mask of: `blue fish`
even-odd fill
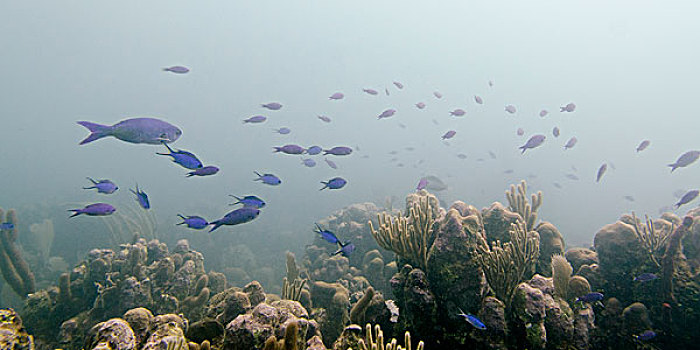
[[[97,189],[98,193],[109,194],[111,194],[118,190],[118,186],[111,181],[109,180],[102,180],[96,181],[89,177],[87,177],[88,180],[92,182],[93,186],[89,187],[83,187],[83,189]]]
[[[642,282],[646,282],[654,280],[658,278],[658,276],[653,273],[643,273],[633,279],[635,281]]]
[[[481,330],[485,330],[486,328],[485,324],[477,317],[474,315],[464,313],[460,308],[460,314],[458,315],[463,317],[474,327]]]
[[[150,203],[147,194],[139,189],[137,183],[136,185],[136,190],[134,190],[130,189],[130,191],[136,195],[136,199],[140,206],[145,209],[150,209]]]
[[[344,242],[346,243],[337,242],[339,246],[339,248],[335,253],[334,251],[333,256],[340,254],[345,257],[348,257],[351,253],[355,251],[356,248],[354,244],[349,241]]]
[[[223,225],[236,225],[246,223],[251,221],[258,217],[260,210],[256,208],[247,207],[243,207],[230,212],[225,215],[222,219],[211,222],[210,224],[214,225],[209,232],[212,232],[218,228]]]
[[[256,196],[252,195],[242,197],[238,197],[234,195],[229,195],[237,200],[237,202],[228,205],[244,204],[243,205],[244,207],[248,207],[255,208],[259,209],[265,207],[266,203],[263,200]]]
[[[587,303],[594,302],[598,302],[602,300],[604,296],[602,293],[597,292],[593,292],[577,298],[575,301],[578,302],[589,302]]]
[[[69,217],[71,218],[83,214],[83,215],[94,216],[103,216],[110,215],[117,210],[112,205],[105,203],[95,203],[86,206],[81,209],[73,209],[67,210],[74,213]]]
[[[172,157],[174,163],[178,164],[187,169],[197,169],[203,166],[202,162],[193,154],[187,151],[181,150],[174,151],[167,143],[163,142],[163,143],[168,149],[169,153],[155,153],[158,155],[163,155]]]
[[[253,181],[261,181],[265,184],[275,186],[281,184],[281,180],[276,176],[272,174],[267,173],[262,175],[257,172],[253,172],[259,177]]]
[[[5,222],[5,223],[0,224],[0,230],[11,230],[15,228],[15,226],[14,224],[9,222]]]
[[[327,230],[323,230],[318,224],[314,224],[316,225],[316,230],[313,231],[321,235],[321,239],[322,238],[328,242],[334,244],[340,244],[340,242],[336,235],[332,232]]]
[[[331,189],[340,189],[344,187],[347,183],[348,182],[344,179],[340,177],[335,177],[326,182],[320,182],[325,185],[324,186],[321,190],[328,188]]]
[[[186,174],[186,177],[199,176],[206,176],[213,175],[219,172],[219,168],[215,166],[205,166],[207,167],[202,167],[194,170]]]
[[[642,333],[638,335],[633,335],[634,338],[641,341],[647,341],[652,339],[656,337],[656,333],[652,330],[647,330]]]
[[[306,151],[307,154],[312,155],[316,155],[321,153],[322,152],[322,148],[318,146],[310,146]]]
[[[198,230],[204,229],[207,225],[208,227],[208,223],[204,218],[197,216],[188,216],[186,217],[180,214],[177,215],[184,221],[175,225],[185,225],[189,228],[190,228]]]

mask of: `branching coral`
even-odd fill
[[[286,256],[287,260],[286,264],[287,276],[283,278],[283,284],[281,298],[290,300],[299,301],[301,297],[303,289],[306,283],[306,279],[300,278],[299,270],[296,264],[294,253],[287,252]]]
[[[23,298],[26,298],[28,294],[34,293],[35,289],[35,278],[27,263],[22,256],[19,249],[15,243],[18,236],[17,221],[15,210],[9,210],[5,216],[2,209],[0,210],[0,222],[10,224],[12,228],[0,229],[0,268],[4,278],[16,293]]]
[[[402,216],[400,212],[398,216],[391,216],[385,212],[378,215],[378,230],[375,230],[371,221],[369,221],[370,230],[377,243],[383,248],[392,251],[401,257],[407,260],[409,264],[419,267],[423,270],[427,272],[427,266],[430,255],[430,247],[432,246],[435,236],[434,226],[435,220],[432,207],[428,196],[424,196],[419,199],[418,203],[413,202],[406,217]]]
[[[152,212],[138,209],[133,209],[126,206],[120,207],[120,211],[108,216],[100,217],[111,234],[112,245],[116,247],[123,243],[130,241],[134,235],[145,238],[148,240],[158,238],[156,233],[157,223],[155,216]]]
[[[663,254],[666,248],[668,240],[673,229],[667,230],[666,229],[660,230],[656,230],[653,221],[645,214],[645,225],[641,225],[634,212],[632,214],[633,218],[634,230],[637,239],[644,248],[652,262],[659,268],[662,267],[657,258],[658,257]]]
[[[372,332],[372,326],[368,323],[366,326],[366,339],[360,339],[358,343],[360,350],[411,350],[412,348],[410,332],[406,331],[405,333],[404,346],[398,345],[396,339],[391,339],[389,343],[384,343],[384,337],[380,325],[375,325],[374,330],[374,335]],[[424,346],[423,341],[419,341],[416,350],[423,350]]]
[[[538,217],[537,212],[542,203],[542,192],[538,191],[536,194],[532,194],[530,202],[527,199],[527,184],[523,179],[518,186],[511,185],[510,190],[505,192],[506,197],[509,203],[509,210],[518,213],[525,220],[527,233],[534,229]]]
[[[488,283],[498,299],[509,305],[514,291],[518,284],[523,278],[526,272],[530,270],[539,257],[539,238],[536,232],[527,233],[525,223],[519,222],[516,224],[511,224],[510,235],[510,242],[502,243],[498,240],[492,243],[491,248],[485,247],[479,247],[480,252],[476,256],[477,261],[480,263],[486,277]]]

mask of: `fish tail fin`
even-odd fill
[[[674,170],[678,168],[678,166],[674,163],[672,164],[668,164],[669,167],[671,167],[671,172],[675,171]]]
[[[70,216],[68,217],[71,218],[77,216],[81,214],[82,214],[82,213],[81,209],[71,209],[67,211],[72,212],[74,213]]]
[[[82,145],[94,141],[107,136],[110,136],[112,132],[111,126],[103,125],[86,121],[79,121],[78,124],[88,129],[91,133],[84,139],[78,144]]]
[[[277,153],[282,151],[282,147],[272,147],[274,148],[273,153]]]
[[[220,227],[222,225],[218,220],[210,223],[210,224],[214,226],[208,231],[211,232],[212,232]]]
[[[188,178],[194,176],[194,173],[192,172],[190,172],[186,174],[186,178],[187,176]]]
[[[322,184],[324,184],[324,187],[319,190],[320,191],[324,189],[328,188],[328,186],[330,182],[329,180],[329,182],[325,182],[321,181]]]
[[[527,148],[525,146],[522,146],[518,148],[522,150],[521,154],[524,154]]]
[[[260,180],[262,177],[262,175],[256,171],[253,172],[260,178],[256,179],[255,180],[255,181]]]

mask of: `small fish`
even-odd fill
[[[570,174],[565,174],[565,177],[571,180],[579,181],[579,177],[577,175],[569,173]]]
[[[652,330],[647,330],[642,333],[638,335],[633,335],[633,337],[637,340],[643,341],[647,341],[653,339],[655,336],[656,338],[656,333]]]
[[[261,104],[261,107],[271,110],[275,111],[279,110],[283,107],[282,104],[281,104],[277,102],[269,102],[271,103]]]
[[[522,128],[518,128],[516,133],[519,137],[520,136],[524,135],[524,129]]]
[[[467,155],[462,153],[458,154],[457,153],[457,158],[462,159],[466,159],[467,157]]]
[[[543,109],[539,112],[539,116],[541,117],[545,117],[549,112],[547,110]]]
[[[604,163],[599,167],[596,178],[596,182],[599,182],[602,177],[605,173],[607,169],[607,163]]]
[[[253,220],[259,216],[260,210],[256,208],[248,207],[244,207],[232,211],[228,213],[221,219],[209,223],[214,226],[208,232],[212,232],[218,228],[223,225],[236,225],[245,223],[249,222]]]
[[[5,222],[5,223],[0,224],[0,230],[11,230],[15,228],[15,225],[13,223],[9,222]]]
[[[237,200],[237,202],[229,204],[230,205],[243,204],[244,207],[250,207],[259,209],[265,207],[266,203],[263,200],[256,196],[252,195],[245,196],[241,198],[234,195],[229,195]]]
[[[442,140],[450,139],[454,137],[456,135],[456,131],[452,130],[448,130],[442,137]]]
[[[404,85],[402,83],[395,81],[392,83],[399,89],[403,89],[404,87]]]
[[[488,83],[489,87],[493,87],[494,85],[493,81],[489,80]]]
[[[340,189],[344,187],[347,183],[348,182],[344,179],[340,177],[336,177],[331,179],[326,182],[320,182],[325,185],[324,186],[321,190],[328,188],[329,189]]]
[[[676,162],[668,165],[670,167],[672,172],[676,169],[682,167],[686,167],[690,165],[696,161],[700,158],[700,151],[694,150],[693,151],[689,151],[683,154],[678,158]]]
[[[256,115],[254,116],[253,116],[243,120],[243,123],[261,123],[267,120],[268,119],[264,116],[260,115]]]
[[[82,214],[90,216],[103,216],[110,215],[117,210],[111,205],[106,203],[95,203],[86,206],[81,209],[70,209],[69,211],[74,213],[70,217],[74,217]]]
[[[378,119],[388,118],[394,116],[396,112],[396,110],[394,109],[385,109],[378,117]]]
[[[311,146],[306,150],[307,154],[312,155],[316,155],[322,152],[322,148],[318,146]]]
[[[513,105],[509,105],[505,106],[505,111],[511,114],[515,114],[516,112],[516,107]]]
[[[136,195],[136,199],[140,206],[144,209],[150,209],[150,203],[147,194],[139,189],[138,184],[136,184],[136,189],[134,190],[130,189],[131,192],[135,195]]]
[[[436,98],[441,99],[443,96],[440,92],[436,91],[434,91],[433,94]]]
[[[363,88],[363,92],[364,92],[371,95],[378,95],[378,92],[376,90],[368,88],[364,89]]]
[[[262,181],[262,183],[269,185],[275,186],[281,184],[281,180],[276,176],[272,174],[267,173],[262,175],[257,172],[253,172],[259,177],[253,181]]]
[[[192,153],[187,151],[181,150],[174,151],[167,143],[163,143],[166,147],[170,153],[155,153],[158,155],[163,155],[172,157],[173,162],[187,169],[197,169],[203,166],[201,161]]]
[[[629,195],[625,195],[623,198],[628,201],[632,202],[636,202],[635,201],[634,197]]]
[[[340,242],[336,235],[332,232],[331,231],[322,229],[319,225],[315,223],[316,229],[315,228],[314,232],[320,234],[321,238],[330,243],[335,244],[339,244]]]
[[[492,151],[489,150],[488,153],[491,159],[497,159],[497,158],[496,154]]]
[[[555,126],[552,131],[553,136],[555,137],[559,137],[560,133],[560,129],[559,128]]]
[[[480,330],[485,330],[486,328],[485,324],[477,317],[474,315],[464,313],[460,308],[460,313],[457,315],[464,317],[468,323],[469,323],[474,327]]]
[[[421,178],[418,183],[416,187],[416,190],[420,191],[426,188],[428,184],[428,180],[425,178]]]
[[[282,153],[294,155],[303,154],[306,150],[302,147],[298,145],[294,144],[289,144],[279,147],[273,147],[274,149],[273,153],[277,153],[280,152]]]
[[[474,99],[476,103],[481,105],[482,103],[483,105],[483,100],[480,96],[476,95],[475,94]]]
[[[86,121],[79,121],[78,124],[88,129],[91,133],[78,144],[82,145],[105,137],[112,136],[120,140],[131,143],[160,144],[164,142],[174,142],[182,135],[182,131],[175,126],[159,119],[151,118],[131,118],[119,122],[111,126],[94,123]]]
[[[419,102],[414,105],[419,109],[424,109],[426,106],[427,105],[423,102]]]
[[[503,173],[506,174],[513,174],[514,172],[514,170],[512,169],[506,169],[508,170],[504,170]]]
[[[648,140],[643,140],[638,146],[637,145],[636,152],[640,152],[644,150],[650,145],[650,141]]]
[[[697,190],[691,190],[684,194],[680,200],[675,204],[676,209],[677,209],[681,206],[690,202],[697,198],[699,193],[700,193],[699,190],[695,189]]]
[[[450,112],[449,112],[451,116],[456,116],[458,117],[463,116],[467,113],[462,109],[456,109]]]
[[[652,273],[643,273],[638,276],[633,278],[633,281],[642,282],[647,282],[658,279],[658,277],[656,274]]]
[[[350,254],[355,251],[356,248],[354,244],[349,241],[347,241],[344,243],[338,242],[339,248],[337,251],[332,254],[334,256],[340,254],[345,257],[349,257]]]
[[[352,149],[350,147],[342,146],[337,146],[330,149],[324,150],[323,149],[324,155],[330,154],[332,155],[341,156],[348,155],[352,153]]]
[[[306,159],[302,159],[302,164],[307,167],[315,167],[316,165],[316,161],[310,158],[304,158]]]
[[[571,137],[567,142],[564,147],[565,151],[567,149],[573,148],[576,144],[577,142],[577,138],[575,137]]]
[[[118,186],[108,179],[96,181],[89,177],[86,178],[92,182],[93,186],[89,187],[83,187],[83,189],[97,189],[97,193],[111,194],[118,190]]]
[[[321,115],[317,115],[318,119],[324,122],[329,123],[331,122],[331,118],[327,117],[329,116]]]
[[[562,185],[556,182],[555,183],[554,181],[553,186],[559,189],[563,188],[562,187]]]
[[[340,100],[344,98],[344,94],[340,92],[335,92],[337,93],[334,93],[330,96],[329,97],[330,100]]]
[[[286,127],[282,127],[274,131],[280,134],[285,135],[291,133],[291,129],[290,129]]]
[[[209,224],[205,219],[199,216],[188,216],[186,217],[180,214],[176,214],[184,221],[175,225],[185,225],[189,228],[199,230],[206,228]]]
[[[326,158],[324,158],[324,160],[330,168],[334,169],[338,169],[338,168],[335,162]]]
[[[219,172],[219,168],[215,166],[208,166],[200,168],[199,168],[187,173],[185,177],[200,176],[206,176],[213,175]]]
[[[568,103],[567,105],[560,107],[560,112],[572,112],[575,110],[576,106],[574,103]]]
[[[182,66],[170,66],[172,67],[168,67],[161,69],[164,71],[165,71],[178,74],[185,74],[189,72],[190,70],[189,68]]]
[[[385,88],[385,93],[388,97],[390,94],[388,88]]]
[[[574,301],[579,302],[586,302],[590,303],[593,302],[598,302],[602,300],[604,296],[602,293],[597,292],[594,292],[586,294],[583,296],[579,297]]]
[[[531,137],[523,146],[522,146],[518,148],[522,150],[521,154],[526,152],[525,151],[528,149],[533,149],[541,145],[542,145],[546,138],[545,135],[540,134],[536,134]]]
[[[385,301],[385,304],[391,315],[390,318],[390,322],[394,323],[398,322],[399,315],[399,309],[398,307],[393,300],[390,299]]]

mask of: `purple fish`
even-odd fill
[[[541,117],[545,117],[549,112],[547,110],[543,109],[539,112],[539,116]]]
[[[574,103],[568,103],[567,105],[560,107],[560,112],[572,112],[575,110],[576,106]]]
[[[321,238],[328,242],[333,244],[340,243],[340,242],[336,235],[331,231],[322,229],[319,225],[315,223],[316,229],[315,228],[314,232],[320,234]]]
[[[385,109],[378,117],[378,119],[388,118],[394,116],[394,115],[396,112],[396,110],[394,109]]]
[[[355,251],[356,248],[354,244],[349,241],[347,241],[344,243],[338,242],[339,248],[336,252],[333,253],[334,256],[340,254],[345,257],[348,257],[351,253]]]
[[[340,92],[337,92],[333,94],[328,98],[331,100],[340,100],[344,98],[344,94]]]
[[[261,123],[267,120],[268,119],[264,116],[260,115],[256,115],[243,120],[243,123]]]
[[[596,178],[596,182],[599,182],[602,177],[605,173],[607,169],[607,163],[604,163],[599,167]]]
[[[92,133],[78,144],[82,145],[108,136],[112,136],[123,141],[133,143],[160,144],[164,142],[168,143],[176,141],[181,135],[182,131],[173,125],[158,119],[152,118],[133,118],[121,121],[116,124],[111,126],[98,124],[85,121],[79,121],[78,124],[87,128]]]
[[[560,130],[559,128],[555,126],[552,131],[552,133],[554,137],[558,137],[560,134]]]
[[[275,111],[279,110],[283,107],[282,104],[281,104],[277,102],[269,102],[271,103],[262,104],[261,107],[267,108],[267,109]]]
[[[164,71],[170,72],[178,74],[185,74],[189,72],[190,70],[189,68],[182,66],[170,66],[172,67],[168,67],[161,69]]]
[[[267,173],[262,175],[257,172],[253,172],[259,177],[253,181],[261,181],[265,184],[269,185],[274,186],[281,184],[281,180],[276,176],[272,174]]]
[[[404,85],[402,83],[395,81],[392,83],[399,89],[403,89],[404,87]]]
[[[323,150],[324,154],[325,155],[329,154],[333,155],[340,156],[348,155],[352,153],[352,149],[350,147],[342,146],[337,146],[327,150]]]
[[[436,98],[441,99],[443,96],[440,92],[436,91],[434,91],[433,94]]]
[[[150,209],[151,205],[147,194],[143,191],[139,189],[138,184],[136,184],[136,189],[134,190],[130,189],[131,192],[136,196],[136,200],[143,209]]]
[[[310,158],[305,158],[307,159],[302,159],[302,164],[307,167],[315,167],[317,162]]]
[[[324,122],[329,123],[331,122],[331,118],[327,117],[329,116],[322,115],[318,115],[317,118]]]
[[[522,150],[521,154],[526,152],[525,151],[528,149],[533,149],[541,145],[545,140],[545,135],[540,134],[536,134],[531,137],[526,143],[526,144],[518,148]]]
[[[254,195],[250,195],[242,197],[238,197],[234,195],[229,195],[237,200],[237,202],[228,205],[232,205],[243,204],[244,207],[253,207],[258,209],[262,208],[266,206],[266,203],[260,198]]]
[[[601,301],[602,300],[604,296],[602,293],[596,292],[591,292],[593,293],[588,293],[578,298],[574,301],[579,302],[588,302],[588,303]]]
[[[505,111],[511,114],[515,114],[516,112],[516,107],[513,105],[509,105],[505,106]]]
[[[199,230],[203,229],[210,224],[203,218],[199,216],[188,216],[186,217],[180,214],[176,214],[184,221],[176,224],[177,225],[185,225],[189,228]]]
[[[320,182],[325,185],[324,186],[321,190],[328,188],[329,189],[340,189],[344,187],[347,183],[348,182],[344,179],[340,177],[336,177],[331,179],[326,182]]]
[[[364,92],[371,95],[376,95],[379,93],[376,90],[368,88],[364,89],[363,88],[363,92]]]
[[[280,152],[282,153],[295,155],[304,153],[305,149],[302,147],[298,145],[294,144],[289,144],[279,147],[273,147],[274,149],[273,153],[277,153]]]
[[[697,161],[700,156],[700,151],[694,150],[693,151],[689,151],[683,154],[679,157],[675,163],[667,165],[671,168],[671,172],[678,168],[682,167],[686,167]]]
[[[307,154],[312,155],[316,155],[321,153],[322,152],[322,148],[318,146],[312,146],[307,149]]]
[[[117,210],[111,205],[106,203],[96,203],[85,206],[83,209],[70,209],[69,211],[74,213],[69,217],[74,217],[82,214],[90,216],[103,216],[110,215]]]
[[[423,102],[419,102],[414,105],[419,109],[424,109],[426,106],[427,105]]]
[[[517,133],[518,136],[520,136],[524,135],[524,129],[522,128],[518,128],[516,133]]]
[[[697,198],[700,191],[696,189],[697,190],[691,190],[684,194],[682,198],[679,201],[679,202],[675,204],[677,210],[680,206],[681,206],[690,202]]]
[[[480,96],[476,95],[475,94],[474,99],[476,103],[481,105],[482,103],[483,105],[483,100]]]
[[[324,160],[330,168],[335,169],[337,169],[338,168],[336,164],[333,161],[326,158],[324,158]]]
[[[467,113],[462,109],[456,109],[450,112],[449,112],[451,116],[463,116]]]
[[[280,134],[285,135],[291,133],[291,129],[290,129],[286,127],[282,127],[282,128],[277,129],[274,131]]]
[[[571,137],[567,142],[564,147],[565,151],[567,149],[573,148],[576,145],[577,141],[577,139],[574,135],[574,137]]]
[[[643,273],[633,278],[633,281],[642,282],[647,282],[658,279],[658,277],[656,274],[652,273]]]
[[[187,173],[186,177],[199,176],[206,176],[213,175],[219,172],[219,168],[215,166],[207,166],[199,168]]]
[[[650,141],[648,140],[643,140],[638,146],[637,145],[636,152],[640,152],[644,150],[650,145]]]
[[[420,191],[426,188],[428,184],[428,180],[425,178],[421,178],[418,183],[416,187],[416,190]]]
[[[209,224],[214,225],[208,232],[212,232],[218,228],[223,225],[236,225],[246,223],[251,221],[258,217],[260,210],[256,208],[252,207],[244,207],[232,211],[228,213],[221,219],[212,222]]]
[[[89,187],[83,187],[83,189],[97,189],[97,193],[111,194],[118,190],[118,186],[108,179],[96,181],[89,177],[86,178],[92,182],[93,186]]]
[[[190,169],[194,169],[201,168],[202,164],[200,160],[192,153],[184,150],[180,150],[174,151],[166,142],[164,144],[170,153],[155,153],[158,155],[163,155],[172,157],[173,162],[180,165],[185,168]]]
[[[450,139],[455,136],[456,132],[457,131],[451,130],[447,131],[442,137],[443,140]]]

